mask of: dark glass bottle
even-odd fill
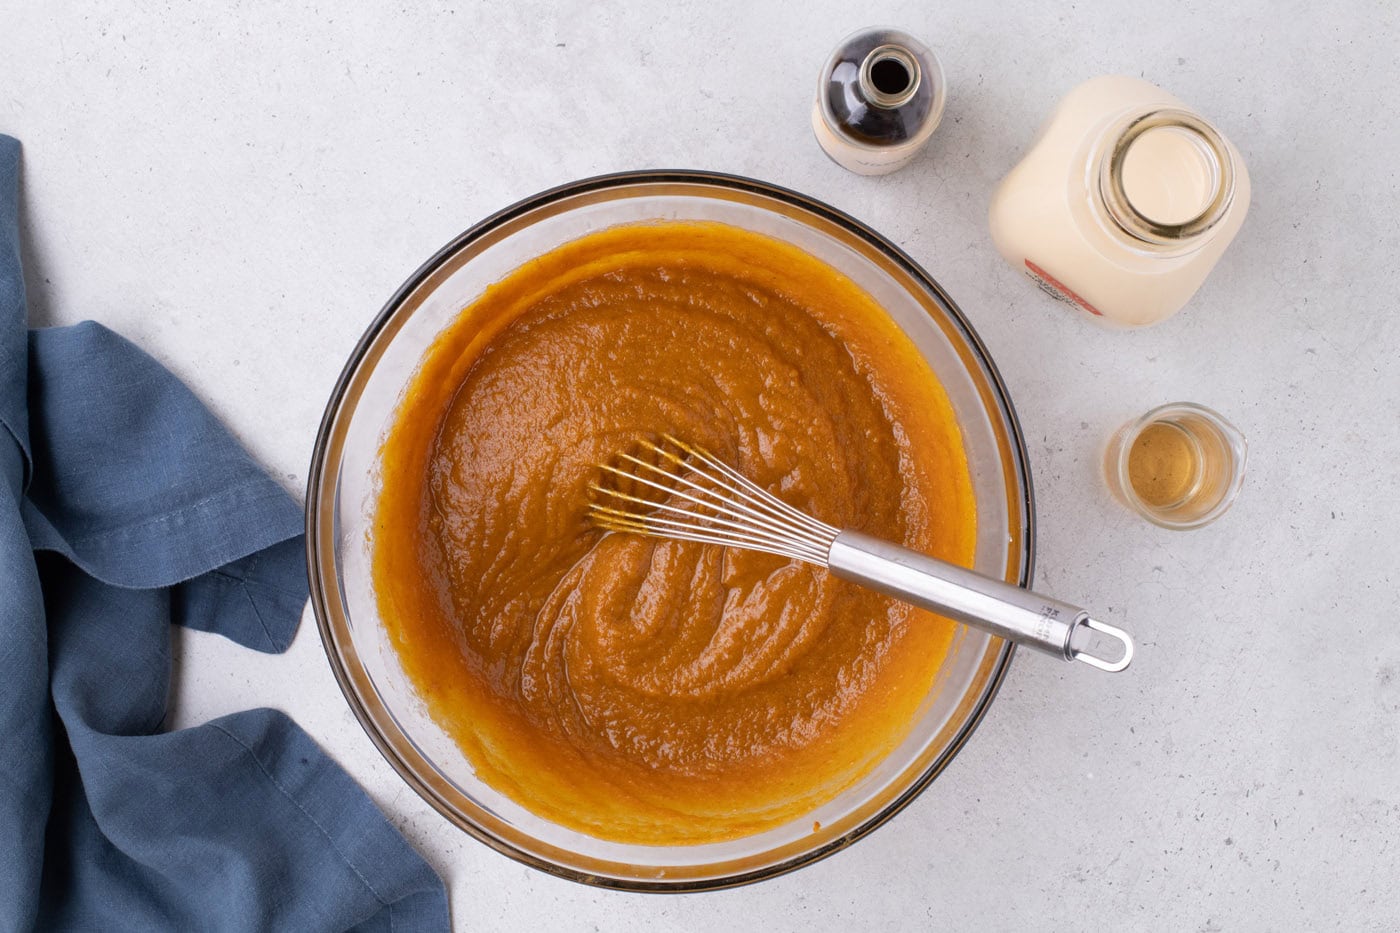
[[[874,175],[892,172],[908,163],[929,138],[941,119],[946,99],[946,86],[941,64],[929,48],[905,32],[879,26],[858,32],[845,39],[830,56],[820,75],[812,117],[813,127],[819,143],[831,158],[845,168],[861,174]]]

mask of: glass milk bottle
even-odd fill
[[[1199,288],[1243,223],[1250,199],[1249,177],[1239,153],[1214,127],[1172,95],[1141,79],[1108,75],[1087,81],[1068,93],[1042,127],[1028,154],[1006,176],[993,195],[989,216],[992,237],[1005,260],[1028,275],[1048,294],[1104,323],[1130,327],[1153,325],[1178,311]]]

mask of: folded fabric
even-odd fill
[[[282,652],[295,631],[307,595],[300,510],[173,375],[124,339],[95,323],[28,332],[18,238],[18,142],[0,135],[0,627],[0,732],[5,758],[0,789],[0,929],[440,930],[449,926],[443,883],[354,783],[286,716],[266,708],[234,714],[192,729],[162,733],[170,676],[170,624],[216,632],[257,651]]]

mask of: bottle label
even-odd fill
[[[882,147],[857,145],[831,129],[823,118],[819,100],[814,106],[812,114],[812,126],[817,140],[822,148],[831,159],[843,168],[861,175],[881,175],[895,171],[910,162],[925,142],[920,140]]]
[[[1040,289],[1054,299],[1079,307],[1090,314],[1102,318],[1102,313],[1076,293],[1029,259],[1025,259],[1025,264],[1028,274],[1036,283]]]

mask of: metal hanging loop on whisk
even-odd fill
[[[837,576],[1067,661],[1077,660],[1106,672],[1126,670],[1134,656],[1134,642],[1124,630],[1092,618],[1086,610],[861,533],[832,527],[781,501],[705,450],[665,434],[660,444],[645,441],[638,452],[655,457],[655,463],[631,453],[621,453],[615,463],[600,466],[612,482],[593,484],[589,514],[596,526],[609,531],[707,543],[769,553],[825,567]],[[1114,660],[1089,651],[1099,643],[1089,633],[1098,633],[1121,644],[1122,654]]]

